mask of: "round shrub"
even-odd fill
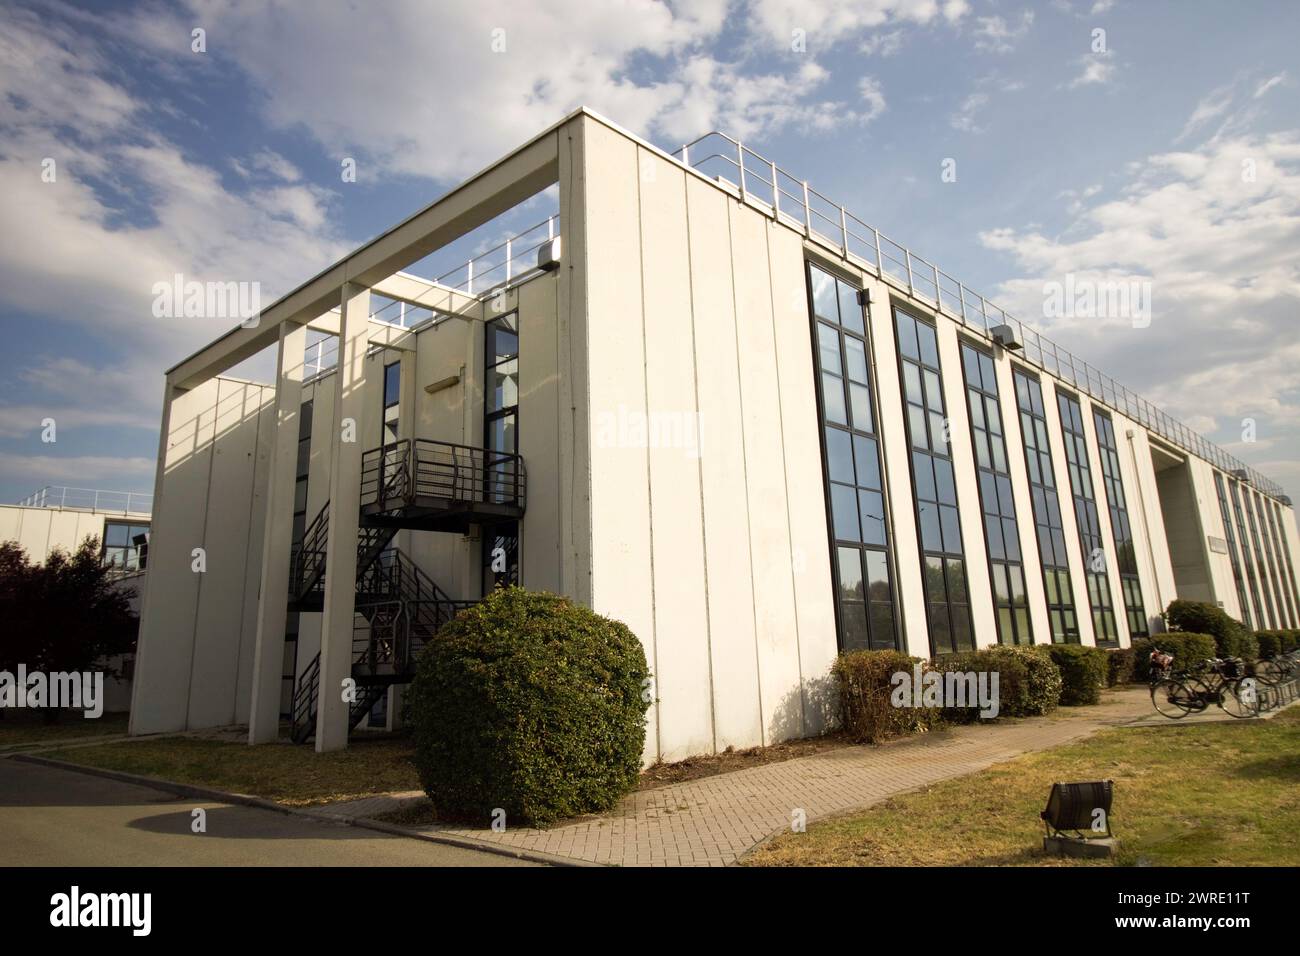
[[[1034,716],[1047,714],[1055,710],[1059,703],[1063,684],[1061,670],[1054,661],[1037,647],[1010,647],[995,649],[1025,658],[1028,675],[1023,697],[1017,704],[1018,712],[1009,714],[1013,716]]]
[[[644,690],[649,674],[642,646],[628,627],[559,596],[512,587],[495,591],[482,602],[459,613],[424,649],[406,699],[416,747],[415,761],[423,786],[440,816],[486,822],[499,807],[510,822],[543,825],[562,818],[610,809],[638,783],[649,702]]]
[[[1137,681],[1148,681],[1150,677],[1150,654],[1154,648],[1173,655],[1175,669],[1195,668],[1204,660],[1216,656],[1216,647],[1213,637],[1208,635],[1182,632],[1168,632],[1137,640],[1133,645],[1134,659],[1134,676]]]
[[[1229,616],[1215,604],[1178,599],[1170,603],[1164,615],[1166,622],[1172,630],[1210,635],[1215,640],[1217,657],[1240,657],[1250,661],[1258,657],[1258,645],[1252,632],[1245,625]]]
[[[1131,682],[1134,678],[1136,663],[1136,655],[1132,647],[1110,649],[1106,652],[1108,665],[1107,686],[1114,687]]]
[[[894,737],[926,731],[938,721],[939,714],[936,708],[897,707],[892,704],[893,675],[900,673],[915,675],[914,667],[920,662],[923,674],[931,668],[930,664],[894,650],[860,650],[841,653],[831,669],[838,683],[843,727],[849,737],[857,742],[876,743]]]
[[[1096,647],[1080,645],[1061,644],[1044,646],[1044,650],[1060,670],[1062,686],[1059,702],[1065,706],[1078,706],[1095,704],[1100,701],[1101,688],[1107,682],[1109,667],[1107,651]]]

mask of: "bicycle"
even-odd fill
[[[1259,702],[1255,679],[1246,675],[1244,663],[1240,658],[1206,659],[1200,672],[1173,672],[1174,657],[1157,650],[1151,653],[1152,673],[1150,691],[1153,705],[1157,712],[1170,719],[1179,719],[1193,712],[1200,713],[1215,704],[1235,719],[1259,716]]]
[[[1254,673],[1260,682],[1272,686],[1277,686],[1287,682],[1294,678],[1300,668],[1297,659],[1297,651],[1276,654],[1272,657],[1255,662]]]

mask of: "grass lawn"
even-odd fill
[[[1105,865],[1109,862],[1063,861],[1041,855],[1043,827],[1039,817],[1053,781],[1115,780],[1111,824],[1121,848],[1113,863],[1185,866],[1300,865],[1300,708],[1293,708],[1268,721],[1106,730],[1082,742],[1020,757],[981,772],[893,798],[870,809],[812,824],[804,834],[785,833],[754,852],[744,864],[779,866],[870,866]]]
[[[180,737],[161,738],[63,750],[51,755],[70,762],[267,798],[291,806],[306,806],[358,798],[384,792],[421,789],[411,758],[413,747],[407,738],[353,739],[348,749],[318,755],[311,746],[276,744],[253,747],[240,743]]]
[[[17,710],[6,709],[0,723],[0,747],[23,745],[42,745],[72,739],[127,733],[128,713],[107,713],[96,719],[86,719],[80,711],[63,712],[56,723],[45,723],[45,711]]]

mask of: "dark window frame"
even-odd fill
[[[969,590],[969,565],[965,557],[965,541],[960,526],[960,501],[951,449],[951,427],[945,445],[946,453],[939,453],[933,434],[935,412],[930,403],[931,376],[940,399],[940,423],[950,421],[943,383],[937,321],[909,303],[891,299],[891,318],[894,331],[896,357],[908,444],[908,458],[924,600],[927,634],[932,657],[970,650],[978,647]],[[926,547],[922,502],[934,507],[939,518],[938,532],[941,550]],[[944,462],[952,473],[953,501],[948,503],[941,500],[935,462]],[[916,357],[906,355],[899,320],[900,314],[915,324]],[[957,550],[947,551],[942,508],[952,508],[957,535]],[[921,477],[917,464],[918,456],[926,458],[930,471],[927,487],[933,483],[935,498],[922,497]],[[935,364],[928,364],[920,347],[921,327],[934,335]],[[919,403],[908,398],[908,366],[916,366],[921,399]],[[913,407],[921,409],[920,419],[925,431],[924,451],[917,445],[912,412]],[[947,644],[941,648],[936,613],[938,607],[944,608],[947,630]],[[954,599],[954,564],[958,565],[964,600]],[[943,600],[935,600],[930,587],[942,581]],[[961,619],[965,629],[964,635],[954,634],[954,624]],[[931,570],[938,570],[938,578],[931,579]],[[962,609],[960,617],[954,609]]]
[[[1116,570],[1119,576],[1130,640],[1150,634],[1137,564],[1137,546],[1128,512],[1113,416],[1106,410],[1092,403],[1091,407],[1104,488],[1110,517],[1111,535],[1116,557]]]
[[[1051,640],[1054,644],[1081,644],[1073,576],[1069,564],[1055,459],[1052,452],[1043,385],[1038,373],[1013,363],[1012,373],[1034,524],[1039,563],[1043,578],[1044,599],[1048,615]],[[1040,424],[1045,447],[1039,447]],[[1061,555],[1057,556],[1058,533]],[[1058,596],[1056,602],[1050,598],[1053,592]],[[1036,396],[1039,408],[1033,407]],[[1021,381],[1025,383],[1022,397]],[[1035,471],[1041,477],[1034,479]]]
[[[905,633],[894,558],[892,513],[882,439],[877,430],[880,414],[869,309],[858,286],[817,262],[805,261],[805,281],[812,349],[820,452],[822,457],[823,485],[837,642],[840,652],[858,649],[901,649]],[[857,539],[841,538],[836,531],[833,493],[836,486],[852,490],[857,517],[861,523],[861,493],[879,495],[883,542],[868,542],[860,528]],[[833,477],[829,436],[831,432],[847,435],[854,477],[849,482]],[[835,318],[823,317],[818,313],[814,269],[834,283]],[[861,599],[849,599],[845,595],[840,550],[855,552]],[[873,489],[869,483],[859,483],[857,456],[869,441],[874,449],[874,472],[878,487]],[[844,421],[840,422],[827,415],[826,375],[837,379]],[[883,559],[889,600],[872,599],[870,565]],[[838,365],[833,370],[823,367],[822,329],[835,337]],[[850,647],[846,606],[853,608],[866,643]],[[860,344],[864,366],[859,381],[850,372],[848,342]],[[862,427],[853,387],[866,390],[867,427]],[[845,322],[845,296],[850,293],[858,323]],[[880,608],[887,608],[891,633],[880,635],[884,613]]]
[[[1014,486],[1006,440],[1006,416],[1001,404],[995,355],[989,350],[959,335],[959,345],[972,451],[978,486],[986,561],[988,566],[997,637],[999,644],[1027,646],[1034,643],[1033,629],[1014,493]],[[994,522],[1001,542],[1003,557],[995,558],[992,537]],[[1007,557],[1008,520],[1018,559]],[[991,427],[990,408],[996,412],[1000,432]],[[1004,483],[1010,511],[1009,515],[1003,512]],[[1015,576],[1019,579],[1020,602],[1015,601]],[[972,383],[971,359],[980,380]],[[992,375],[993,391],[989,391],[985,377]],[[982,450],[988,465],[981,464]],[[998,469],[999,445],[1002,468]],[[1000,595],[1000,589],[1006,592],[1005,601]],[[999,582],[1000,575],[1005,575],[1005,582]]]
[[[1055,389],[1058,412],[1067,454],[1067,466],[1089,606],[1094,632],[1094,645],[1101,647],[1119,647],[1119,640],[1110,585],[1109,566],[1101,531],[1098,506],[1088,453],[1086,426],[1082,400],[1078,394],[1057,385]],[[1092,555],[1098,551],[1102,554],[1104,571],[1099,572],[1092,569]],[[1078,428],[1066,411],[1067,404],[1078,413]]]

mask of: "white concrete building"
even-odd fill
[[[0,504],[0,542],[16,542],[34,563],[43,564],[56,548],[72,554],[89,536],[98,540],[102,561],[113,569],[113,583],[128,594],[133,612],[139,613],[143,588],[151,514],[152,494],[56,486],[46,486],[16,504]],[[129,711],[132,693],[133,654],[113,657],[107,662],[113,672],[123,676],[105,681],[105,712]]]
[[[671,155],[582,109],[264,310],[256,327],[239,327],[168,371],[132,728],[138,734],[248,722],[250,743],[273,740],[286,717],[321,750],[345,747],[350,727],[379,715],[409,675],[412,656],[443,620],[501,580],[561,593],[627,623],[642,640],[656,680],[645,757],[667,759],[818,733],[827,721],[827,672],[840,649],[897,647],[919,657],[986,644],[1064,641],[1120,646],[1159,626],[1158,614],[1175,596],[1213,601],[1256,626],[1297,626],[1295,513],[1280,489],[769,162],[717,133]],[[558,214],[452,280],[418,278],[412,264],[538,195],[558,197]],[[265,385],[221,377],[237,363],[274,345],[279,377]],[[366,692],[351,708],[336,690],[351,676]]]

